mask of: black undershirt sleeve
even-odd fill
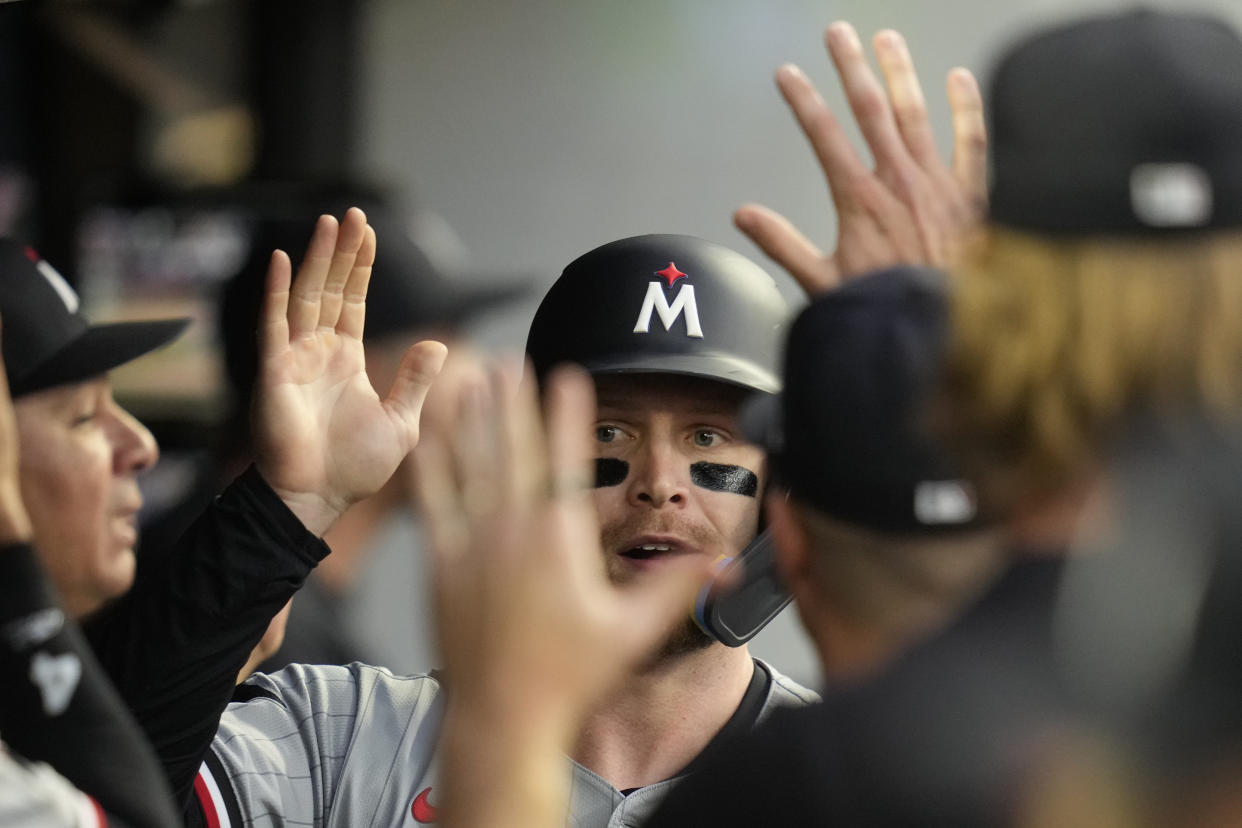
[[[157,759],[72,621],[65,615],[29,544],[0,546],[0,677],[0,732],[9,748],[27,759],[45,762],[103,807],[111,825],[127,825],[133,828],[161,828],[178,823],[170,793]]]
[[[133,590],[82,625],[92,647],[157,751],[179,805],[192,802],[193,781],[214,736],[221,715],[233,693],[236,677],[272,618],[304,582],[311,570],[328,552],[328,546],[308,532],[252,467],[231,484],[185,532],[175,549],[165,554],[143,555]]]

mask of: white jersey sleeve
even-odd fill
[[[355,664],[343,667],[294,665],[272,675],[257,674],[242,687],[249,700],[230,704],[194,788],[207,825],[310,826],[399,824],[419,794],[434,777],[434,751],[442,715],[443,698],[438,681],[430,676],[398,677],[381,668]]]

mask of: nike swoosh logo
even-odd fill
[[[421,824],[429,824],[437,822],[438,818],[438,813],[436,808],[429,803],[430,786],[420,792],[413,801],[411,808],[411,814],[414,820]]]

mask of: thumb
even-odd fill
[[[401,421],[409,440],[407,450],[418,443],[421,411],[432,382],[442,369],[447,353],[447,347],[442,343],[431,340],[417,342],[411,346],[403,356],[396,377],[383,402],[384,407]]]
[[[693,614],[694,603],[700,589],[713,580],[715,563],[696,557],[674,561],[656,578],[647,578],[621,591],[626,632],[622,639],[629,656],[635,661],[640,661],[651,654],[663,643],[670,631]]]
[[[791,275],[810,298],[839,285],[840,275],[834,263],[788,219],[770,208],[756,204],[746,204],[734,212],[734,224],[774,261]]]

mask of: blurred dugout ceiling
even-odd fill
[[[82,293],[88,312],[98,317],[190,315],[199,320],[180,342],[115,375],[118,395],[158,431],[188,429],[187,440],[201,439],[200,427],[215,420],[219,410],[219,376],[213,320],[216,289],[245,256],[251,219],[268,211],[274,182],[342,182],[352,179],[359,20],[365,5],[351,0],[0,0],[0,149],[0,228],[34,241]]]
[[[0,4],[0,24],[6,28],[3,40],[21,55],[7,60],[20,68],[20,87],[4,91],[3,104],[19,112],[14,136],[0,145],[15,147],[13,161],[30,173],[34,194],[27,234],[35,237],[49,258],[76,274],[77,233],[84,211],[120,192],[132,192],[137,184],[173,195],[201,188],[220,189],[249,180],[344,180],[350,176],[354,133],[358,19],[364,4],[350,0],[21,0]]]

